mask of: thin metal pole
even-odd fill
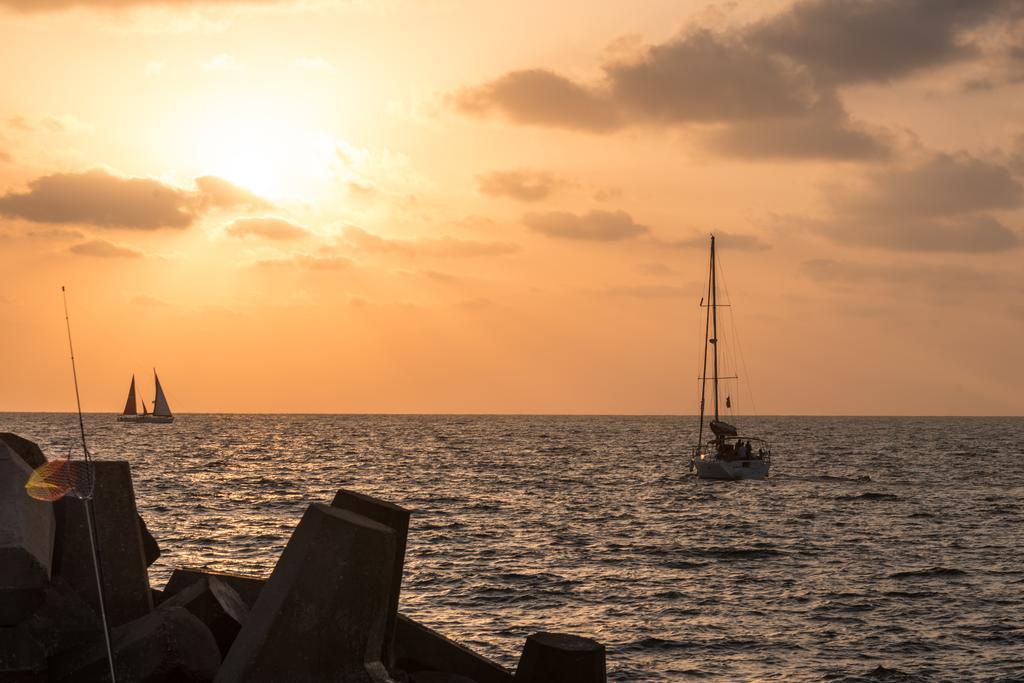
[[[707,366],[708,336],[711,310],[710,306],[711,284],[710,276],[711,270],[709,266],[708,301],[708,308],[706,316],[705,333],[705,342],[703,356],[701,383],[700,416],[700,420],[697,447],[695,449],[695,459],[699,454],[703,436],[703,423],[705,412],[705,406],[707,375]],[[702,305],[704,300],[702,298]]]
[[[712,319],[712,336],[711,343],[713,346],[713,375],[714,409],[715,421],[719,421],[719,392],[717,332],[717,290],[715,266],[715,239],[713,234],[711,237],[711,297]]]
[[[110,673],[111,683],[117,682],[110,629],[105,604],[104,585],[94,509],[92,503],[92,490],[88,496],[83,499],[89,535],[102,623]],[[87,447],[83,416],[81,407],[80,398],[67,303],[65,287],[61,286],[73,374],[76,402],[84,460],[88,469],[93,467],[91,456]],[[94,472],[90,469],[89,474],[94,487],[95,481]]]

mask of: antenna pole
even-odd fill
[[[94,510],[92,503],[92,492],[83,499],[85,510],[99,601],[100,611],[111,679],[111,683],[117,682],[109,621],[106,612],[103,578]],[[76,402],[83,454],[86,468],[93,468],[91,456],[87,447],[74,355],[65,287],[61,286],[73,376]],[[94,473],[90,471],[89,476],[94,479]]]

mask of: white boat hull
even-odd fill
[[[747,479],[758,480],[767,478],[769,470],[769,463],[759,458],[744,460],[726,460],[704,454],[694,461],[696,474],[699,478],[723,480],[742,480]]]
[[[122,415],[117,418],[118,422],[141,423],[152,423],[163,424],[172,423],[174,420],[174,416],[156,416],[151,414],[149,415]]]

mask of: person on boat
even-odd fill
[[[745,457],[749,458],[752,457],[753,452],[752,445],[748,438],[745,445]]]
[[[736,454],[739,459],[746,459],[749,455],[748,447],[744,444],[742,440],[738,440],[736,446]]]

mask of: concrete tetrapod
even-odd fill
[[[332,507],[347,510],[366,517],[395,531],[396,537],[396,546],[394,567],[392,572],[390,597],[384,639],[383,660],[390,670],[395,664],[394,643],[396,624],[410,517],[409,511],[395,504],[361,493],[345,489],[339,489],[332,503]]]
[[[206,578],[215,579],[226,584],[236,592],[249,610],[254,606],[259,594],[266,582],[265,578],[256,577],[198,568],[175,568],[163,590],[163,599],[167,599],[175,595],[193,584]]]
[[[607,680],[605,647],[593,639],[567,634],[540,632],[528,636],[516,670],[515,683],[603,683]]]
[[[129,464],[124,461],[93,461],[95,481],[93,502],[108,616],[111,626],[123,624],[150,613],[153,607],[143,543],[135,501]],[[58,528],[54,559],[54,576],[59,576],[88,599],[97,612],[99,607],[84,501],[66,497],[54,503]]]
[[[55,538],[55,517],[50,504],[30,497],[24,488],[33,470],[21,456],[4,442],[0,442],[0,626],[14,626],[29,617],[43,601],[45,586],[51,576],[52,560]]]
[[[306,510],[216,676],[217,683],[276,681],[335,681],[341,683],[393,683],[381,660],[395,552],[395,531],[362,516],[323,504],[313,504]]]

